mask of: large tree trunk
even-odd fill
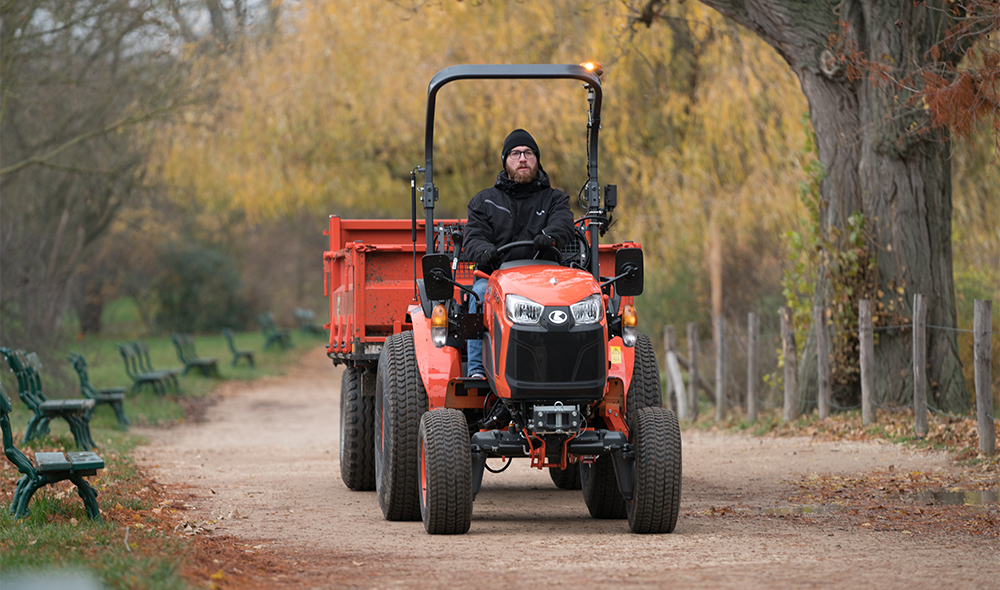
[[[819,187],[826,206],[822,220],[827,236],[831,228],[845,228],[847,216],[860,210],[871,233],[869,247],[877,262],[881,303],[900,319],[910,317],[914,293],[928,297],[928,324],[952,328],[956,325],[951,242],[951,185],[948,137],[942,132],[919,134],[912,131],[926,125],[926,115],[919,106],[907,105],[907,96],[866,76],[856,80],[846,76],[846,64],[829,47],[831,35],[839,34],[867,57],[888,68],[897,79],[906,74],[898,65],[925,64],[930,48],[942,40],[950,23],[943,20],[948,9],[904,0],[826,1],[802,2],[795,0],[701,0],[758,34],[777,50],[797,74],[808,103],[817,138],[819,156],[828,174]],[[877,368],[876,401],[887,404],[908,404],[912,397],[911,331],[897,329],[880,331],[875,351]],[[933,329],[928,332],[928,375],[938,406],[956,412],[970,408],[953,331]],[[799,396],[815,398],[816,362],[801,363]],[[815,356],[815,337],[805,354]],[[818,297],[827,292],[827,285],[819,284]],[[957,62],[961,54],[941,58]]]

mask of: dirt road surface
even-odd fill
[[[902,510],[884,506],[860,510],[831,502],[802,502],[800,482],[809,478],[861,478],[870,473],[914,473],[955,477],[956,467],[941,453],[908,450],[889,444],[812,442],[805,438],[761,438],[684,430],[681,516],[674,535],[632,535],[625,521],[591,519],[579,491],[559,491],[546,474],[517,461],[505,474],[487,474],[475,504],[471,531],[465,536],[429,536],[419,522],[385,522],[374,492],[351,492],[341,482],[338,462],[340,369],[333,367],[322,349],[305,351],[301,365],[286,376],[226,387],[201,418],[173,428],[140,430],[152,442],[138,451],[144,471],[190,505],[183,517],[206,539],[222,539],[229,551],[216,547],[203,571],[219,570],[211,582],[231,588],[661,588],[665,587],[754,589],[832,587],[879,588],[1000,588],[1000,543],[995,535],[961,526],[967,516],[1000,526],[999,507],[957,507],[958,526],[939,526],[928,521],[931,507],[903,498]]]

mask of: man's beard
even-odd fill
[[[532,182],[537,177],[538,171],[538,164],[536,163],[527,170],[520,170],[508,166],[507,171],[510,178],[515,182],[519,184],[526,184]]]

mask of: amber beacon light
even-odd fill
[[[580,64],[582,67],[591,72],[594,72],[598,77],[602,76],[603,72],[603,67],[599,62],[593,61],[588,61]]]

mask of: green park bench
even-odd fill
[[[182,375],[186,375],[190,369],[195,369],[200,371],[203,376],[212,376],[219,377],[217,359],[209,357],[199,357],[196,352],[194,339],[190,334],[174,333],[169,336],[177,351],[178,356],[184,367]]]
[[[232,331],[228,328],[222,328],[222,332],[226,339],[233,356],[231,365],[235,367],[241,358],[245,358],[251,367],[255,367],[255,362],[253,352],[248,350],[241,350],[236,347]]]
[[[265,339],[264,349],[266,350],[273,344],[277,343],[284,349],[292,347],[291,336],[288,330],[280,330],[275,327],[272,312],[263,312],[256,318],[260,326]]]
[[[17,482],[10,508],[10,512],[16,520],[29,514],[28,505],[35,492],[44,486],[68,479],[77,487],[78,493],[83,501],[87,514],[93,520],[101,520],[100,511],[96,498],[98,493],[83,477],[96,475],[98,470],[105,467],[103,458],[92,452],[35,452],[36,467],[28,457],[15,446],[8,413],[12,411],[11,401],[0,384],[0,428],[5,456],[23,475]]]
[[[176,375],[179,369],[157,371],[152,369],[148,359],[148,348],[145,344],[137,341],[119,343],[117,347],[124,361],[126,374],[133,382],[127,393],[137,392],[144,386],[148,385],[159,395],[165,394],[167,384],[172,385],[176,393],[180,393]]]
[[[295,318],[298,324],[300,330],[306,333],[317,334],[324,334],[325,332],[322,326],[316,323],[315,314],[312,310],[306,309],[296,308],[293,312]]]
[[[86,398],[94,400],[96,405],[109,405],[113,410],[119,424],[123,430],[127,430],[130,422],[124,411],[123,404],[127,387],[95,388],[89,380],[87,361],[84,355],[72,351],[67,357],[77,373],[80,383],[81,392]]]
[[[90,433],[89,419],[90,413],[95,405],[94,399],[48,399],[42,391],[40,375],[38,369],[41,365],[35,353],[27,354],[22,350],[14,350],[0,347],[0,354],[4,355],[10,368],[15,374],[18,384],[18,396],[34,414],[27,425],[23,439],[25,443],[49,433],[49,424],[52,418],[62,418],[67,422],[78,447],[83,450],[90,450],[97,447]]]

